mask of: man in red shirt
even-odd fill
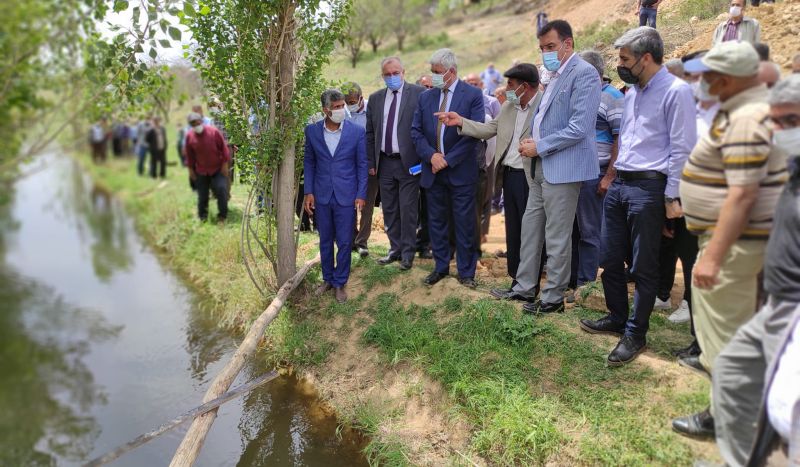
[[[198,194],[198,214],[201,220],[206,220],[208,216],[209,188],[213,190],[217,199],[218,213],[218,221],[224,222],[227,216],[228,189],[229,183],[228,175],[231,158],[228,146],[221,132],[213,126],[204,124],[200,114],[192,112],[187,119],[191,129],[187,134],[185,142],[187,165],[191,178],[195,183]]]

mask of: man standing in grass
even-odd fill
[[[191,180],[195,182],[198,196],[198,216],[204,222],[208,216],[209,190],[213,190],[217,201],[219,222],[225,222],[228,213],[229,183],[228,175],[231,158],[228,146],[221,132],[215,126],[203,123],[203,118],[199,113],[193,112],[186,118],[191,128],[186,137],[185,146],[187,165]]]
[[[318,295],[334,288],[337,302],[344,303],[348,298],[344,287],[349,279],[354,226],[356,218],[356,210],[364,209],[367,192],[367,164],[365,130],[358,125],[346,120],[345,97],[338,89],[328,89],[321,94],[322,111],[325,116],[324,120],[308,125],[305,129],[304,173],[305,211],[314,218],[320,237],[320,251],[323,283],[317,290]],[[334,259],[334,239],[338,250]]]
[[[757,309],[758,275],[762,267],[766,243],[770,233],[775,206],[787,177],[785,154],[772,146],[773,132],[769,122],[768,89],[758,79],[759,57],[752,46],[745,42],[724,42],[716,46],[704,57],[687,62],[685,69],[691,73],[702,73],[701,85],[710,95],[719,97],[721,106],[709,132],[694,149],[684,169],[680,189],[689,231],[699,236],[700,251],[693,269],[692,309],[696,333],[701,351],[697,370],[709,372],[714,369],[717,356],[741,326],[751,318]],[[707,409],[696,414],[674,420],[673,428],[682,434],[698,437],[714,435],[714,414]]]

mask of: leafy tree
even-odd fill
[[[237,145],[236,164],[242,174],[255,183],[244,215],[242,252],[245,263],[259,289],[275,288],[290,278],[296,271],[295,199],[297,187],[297,177],[303,160],[296,156],[297,147],[302,147],[303,128],[313,113],[319,110],[319,96],[325,86],[321,71],[343,30],[345,18],[351,7],[349,0],[201,0],[196,6],[187,1],[179,17],[192,31],[197,47],[186,53],[200,71],[209,89],[223,104],[222,119],[231,143]],[[271,274],[262,270],[262,253],[272,268]]]
[[[386,3],[381,0],[361,0],[358,2],[364,6],[358,10],[364,12],[367,23],[366,33],[367,39],[371,46],[373,53],[377,53],[378,49],[389,34],[393,17],[391,12],[387,10]]]
[[[363,3],[357,2],[352,6],[350,16],[339,42],[346,47],[349,55],[352,68],[355,68],[360,57],[362,45],[370,32],[370,22],[369,15],[375,13],[367,11]]]
[[[397,41],[398,50],[403,51],[405,41],[409,36],[413,36],[419,32],[424,11],[427,6],[426,0],[389,0],[385,2],[385,9],[391,13],[391,21],[390,25]]]

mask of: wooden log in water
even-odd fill
[[[249,392],[259,386],[271,381],[279,376],[279,372],[273,371],[259,377],[254,380],[239,386],[217,398],[192,409],[165,423],[154,430],[143,434],[131,441],[109,452],[86,463],[83,467],[95,467],[107,464],[115,460],[124,454],[140,446],[190,420],[211,410],[213,410],[225,403]]]
[[[247,358],[254,354],[259,342],[267,327],[277,316],[291,292],[297,287],[312,267],[319,263],[319,255],[303,265],[294,276],[281,286],[276,296],[270,304],[254,322],[241,344],[229,362],[213,381],[202,402],[208,402],[218,397],[227,391],[243,367]],[[193,465],[198,455],[206,437],[216,417],[217,410],[212,410],[195,418],[170,463],[170,467],[187,467]]]

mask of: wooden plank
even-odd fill
[[[143,434],[131,441],[118,447],[111,451],[84,464],[85,467],[94,467],[107,464],[115,460],[124,454],[140,446],[190,420],[209,411],[217,408],[223,404],[232,400],[278,377],[279,373],[274,370],[249,382],[239,386],[217,398],[192,409],[163,424],[154,430]]]
[[[225,393],[244,366],[245,362],[256,350],[259,342],[267,327],[277,316],[291,292],[297,287],[312,267],[319,263],[319,255],[303,265],[294,276],[281,286],[276,296],[270,304],[255,321],[239,347],[229,362],[213,381],[204,398],[204,402],[210,401]],[[195,418],[170,463],[170,467],[187,467],[193,465],[198,455],[206,437],[216,417],[216,410],[212,410]]]

